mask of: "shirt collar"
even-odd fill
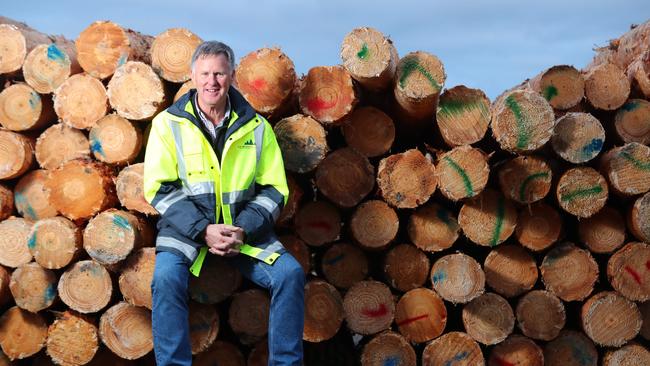
[[[195,96],[194,104],[195,102],[197,112],[199,116],[198,116],[204,124],[209,125],[213,125],[216,127],[220,127],[227,124],[226,123],[230,118],[231,111],[231,107],[230,98],[228,94],[227,97],[224,116],[222,120],[217,123],[216,125],[211,122],[203,112],[200,108],[198,102],[198,92]]]

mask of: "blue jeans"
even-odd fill
[[[303,354],[302,341],[304,318],[304,292],[305,276],[301,266],[289,253],[285,251],[272,266],[242,254],[229,258],[230,263],[240,270],[243,275],[260,286],[270,291],[271,297],[268,336],[269,356],[269,365],[302,365]],[[179,255],[168,252],[159,252],[156,256],[156,260],[152,284],[152,318],[154,349],[156,362],[158,366],[175,365],[191,365],[192,361],[188,315],[188,295],[189,267]]]

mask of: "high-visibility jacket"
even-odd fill
[[[203,131],[201,121],[197,118],[193,101],[196,91],[192,90],[166,110],[158,114],[153,121],[146,149],[144,168],[144,197],[160,214],[156,244],[157,251],[168,251],[177,253],[186,258],[193,274],[198,276],[208,248],[199,234],[210,224],[222,222],[244,228],[247,242],[241,247],[241,253],[272,264],[279,256],[283,248],[273,231],[273,225],[288,197],[288,190],[281,152],[270,124],[252,108],[235,88],[231,87],[228,93],[231,106],[231,111],[220,161]]]

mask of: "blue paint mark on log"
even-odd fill
[[[584,146],[582,150],[582,153],[585,158],[590,158],[593,156],[598,154],[601,150],[603,146],[603,139],[593,138],[590,143]]]
[[[435,272],[432,278],[432,280],[434,284],[439,284],[437,283],[441,282],[446,279],[446,272],[443,270],[439,270]]]
[[[123,229],[131,229],[131,227],[127,219],[119,215],[114,215],[113,218],[113,223],[117,226]]]
[[[461,361],[466,358],[469,354],[469,352],[465,351],[461,352],[460,352],[457,354],[451,359],[445,362],[444,366],[451,366],[455,363]]]
[[[31,108],[32,109],[36,109],[40,104],[40,97],[37,93],[33,92],[31,92],[30,95],[29,104]]]
[[[28,244],[28,248],[32,250],[35,249],[36,244],[37,240],[37,231],[36,231],[29,237],[28,241],[27,246]]]
[[[36,213],[33,208],[23,194],[19,193],[15,193],[14,198],[15,204],[18,211],[24,218],[28,218],[32,220],[37,220],[38,218]]]
[[[47,288],[45,294],[45,299],[47,303],[49,303],[53,301],[57,294],[56,286],[54,284],[50,284]]]
[[[340,254],[332,258],[325,261],[325,264],[328,265],[332,265],[342,260],[345,256],[343,253]]]
[[[639,107],[639,103],[636,101],[631,101],[626,103],[621,107],[621,108],[627,112],[630,112],[638,108]]]
[[[575,360],[582,366],[588,366],[594,364],[594,360],[593,360],[592,356],[587,353],[583,346],[576,344],[572,344],[571,348],[572,350],[572,355]]]
[[[399,365],[401,360],[399,356],[390,356],[384,360],[382,365],[385,366],[397,366]]]
[[[118,67],[119,67],[123,65],[127,62],[128,56],[128,54],[122,54],[118,61]]]
[[[190,332],[200,332],[207,331],[211,330],[212,326],[212,325],[208,323],[202,322],[203,323],[191,324],[190,327]]]
[[[47,56],[49,60],[61,63],[65,63],[66,56],[61,49],[60,49],[55,45],[57,44],[50,44],[48,47],[47,52]]]
[[[90,146],[91,152],[100,154],[101,156],[106,157],[105,152],[104,152],[100,141],[96,139],[92,138],[91,138],[90,142]]]

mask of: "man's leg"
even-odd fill
[[[177,365],[190,366],[192,362],[191,346],[189,334],[188,307],[188,285],[189,269],[183,258],[176,254],[168,252],[159,252],[156,256],[155,268],[152,283],[152,324],[154,349],[157,366]]]
[[[303,364],[303,356],[302,341],[304,322],[304,295],[305,275],[301,266],[289,253],[285,251],[271,266],[265,263],[241,254],[233,258],[234,264],[238,267],[242,274],[254,282],[270,291],[271,297],[268,338],[269,354],[269,366],[284,365],[299,366]]]

